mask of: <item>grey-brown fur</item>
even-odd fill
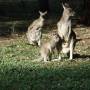
[[[29,44],[35,45],[37,43],[40,47],[41,42],[41,38],[42,34],[41,31],[44,24],[44,18],[43,17],[47,12],[42,13],[42,12],[39,11],[40,15],[40,17],[34,21],[33,22],[28,28],[28,30],[26,34]]]
[[[51,40],[48,42],[42,44],[41,47],[40,51],[41,57],[44,61],[45,62],[49,60],[51,60],[51,57],[53,56],[51,56],[53,52],[53,51],[56,47],[56,46],[59,41],[60,40],[59,35],[55,34],[53,34]]]
[[[71,16],[75,15],[74,14],[74,13],[71,8],[70,8],[68,4],[64,4],[66,5],[63,5],[63,9],[64,9],[62,16],[60,20],[57,24],[58,29],[58,33],[63,42],[62,45],[62,52],[65,53],[69,53],[70,51],[70,60],[73,59],[73,50],[75,46],[76,40],[76,35],[74,31],[72,30],[71,23]]]

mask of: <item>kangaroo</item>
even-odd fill
[[[54,50],[56,47],[56,46],[60,39],[58,34],[54,33],[50,41],[42,44],[41,47],[40,52],[42,60],[43,58],[45,63],[46,62],[49,60],[51,60],[52,56],[52,54]]]
[[[65,53],[69,53],[70,51],[70,60],[74,59],[73,58],[73,52],[76,42],[76,35],[74,31],[72,30],[71,23],[71,17],[74,16],[74,11],[70,8],[68,4],[64,4],[66,5],[62,5],[64,10],[61,18],[59,22],[57,23],[58,33],[63,42],[62,45],[62,52]],[[60,59],[60,56],[59,57]]]
[[[40,17],[34,21],[33,22],[28,28],[28,30],[26,34],[27,38],[29,42],[29,44],[36,45],[34,44],[38,44],[39,47],[41,44],[41,38],[42,34],[41,31],[44,24],[44,20],[45,20],[43,16],[45,16],[47,13],[47,11],[43,13],[39,11]]]

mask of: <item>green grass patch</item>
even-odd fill
[[[67,59],[63,58],[63,60],[62,61],[54,62],[46,62],[48,63],[42,62],[32,62],[32,60],[39,58],[39,48],[35,46],[28,45],[25,36],[24,36],[17,38],[10,41],[2,41],[2,43],[0,43],[0,90],[90,90],[90,55],[89,57],[90,52],[90,48],[88,44],[83,47],[82,48],[82,43],[84,42],[78,43],[77,42],[76,51],[81,55],[79,55],[75,58],[73,62],[72,62]]]

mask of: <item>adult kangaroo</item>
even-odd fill
[[[76,35],[74,31],[72,30],[71,23],[71,17],[74,16],[74,12],[66,2],[63,6],[62,4],[64,11],[63,9],[63,13],[61,18],[57,24],[58,29],[58,33],[63,42],[62,43],[62,52],[65,53],[70,53],[70,60],[74,59],[73,58],[73,52],[76,42]],[[59,57],[60,59],[60,56]]]
[[[26,34],[27,38],[29,42],[29,44],[36,45],[34,44],[38,44],[39,47],[41,44],[41,40],[42,32],[41,31],[44,24],[44,19],[45,21],[44,17],[47,13],[47,11],[45,12],[44,13],[39,11],[40,17],[38,19],[34,20],[32,24],[28,27],[28,30]]]

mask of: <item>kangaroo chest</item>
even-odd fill
[[[64,38],[68,36],[70,28],[71,28],[71,21],[66,21],[68,22],[62,22],[58,23],[58,33],[61,38]]]

